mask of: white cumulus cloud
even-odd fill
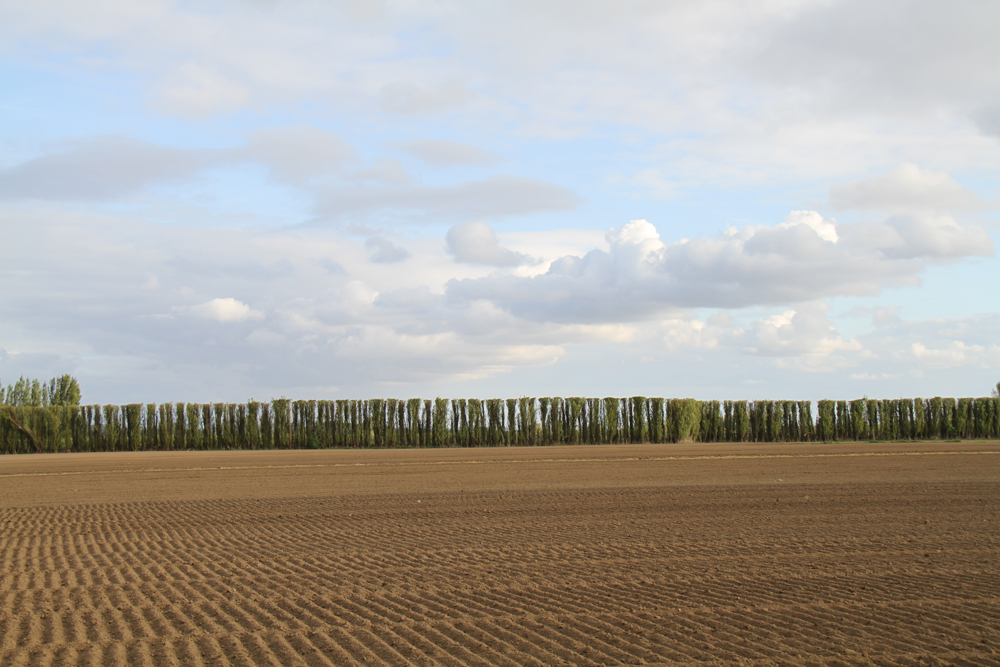
[[[216,298],[204,303],[190,307],[190,312],[202,318],[225,323],[236,322],[243,322],[249,320],[259,320],[264,318],[264,313],[251,309],[249,305],[230,297],[226,298]]]
[[[785,222],[779,224],[774,228],[779,229],[788,229],[798,225],[803,225],[813,230],[822,239],[831,243],[836,243],[839,239],[836,228],[837,224],[835,220],[825,218],[817,212],[813,211],[792,211],[786,218]]]
[[[862,345],[856,340],[843,340],[825,314],[830,306],[824,302],[805,303],[796,309],[791,309],[756,322],[753,328],[743,333],[747,352],[769,356],[814,356],[823,357],[839,351],[859,351]]]

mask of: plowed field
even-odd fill
[[[0,457],[0,665],[639,665],[707,663],[818,665],[1000,664],[1000,443],[934,443],[902,445],[628,446],[485,450],[160,453]]]

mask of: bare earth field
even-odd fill
[[[83,454],[0,457],[0,665],[648,665],[685,663],[823,665],[1000,665],[1000,442],[888,444],[668,445],[445,450]]]

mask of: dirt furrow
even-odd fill
[[[449,472],[444,466],[364,468],[376,488],[359,492],[350,466],[203,471],[177,455],[179,482],[196,473],[217,486],[196,498],[144,496],[142,472],[84,472],[72,477],[5,477],[0,488],[0,665],[401,665],[611,665],[744,664],[835,665],[1000,664],[1000,456],[956,450],[955,456],[778,458],[772,471],[743,459],[680,461],[632,459],[615,462],[615,484],[608,487],[608,460],[568,449],[550,461],[507,465],[468,463]],[[37,485],[37,505],[12,486],[27,478]],[[92,502],[81,502],[74,488],[101,482]],[[305,475],[314,494],[293,493],[298,475]],[[548,488],[534,470],[545,470],[559,482]],[[535,485],[520,487],[514,469]],[[257,498],[247,484],[271,490]],[[156,476],[174,475],[161,461]],[[18,463],[18,474],[31,474],[31,465]],[[628,485],[630,469],[644,485]],[[460,488],[454,475],[470,475]]]

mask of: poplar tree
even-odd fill
[[[441,447],[450,443],[448,424],[448,409],[449,403],[448,399],[438,397],[434,399],[433,416],[433,439],[432,446]]]
[[[60,377],[52,379],[49,384],[49,404],[56,406],[79,406],[81,399],[81,391],[78,381],[67,373]]]

